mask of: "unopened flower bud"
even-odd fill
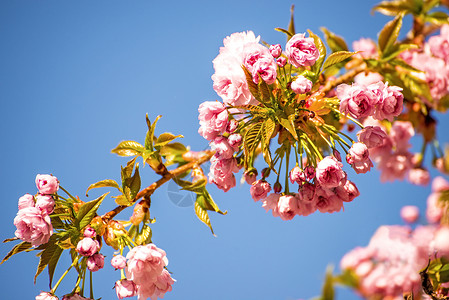
[[[59,182],[57,178],[51,175],[46,174],[44,175],[38,174],[35,179],[36,185],[39,191],[39,193],[44,194],[54,194],[59,188]]]
[[[94,240],[90,238],[83,238],[83,239],[79,241],[77,245],[76,250],[80,255],[85,256],[91,256],[95,254],[100,248],[98,241]]]
[[[88,258],[86,263],[87,267],[91,272],[95,272],[104,267],[104,257],[102,254],[98,253],[93,255]]]
[[[342,162],[342,159],[339,151],[335,149],[333,149],[333,154],[336,159],[340,162]]]
[[[54,295],[48,292],[42,292],[37,296],[34,298],[37,300],[59,300],[57,299],[59,298]]]
[[[118,299],[128,298],[129,297],[133,297],[137,295],[137,287],[135,283],[131,280],[126,279],[122,279],[122,280],[117,281],[115,285],[116,292]]]
[[[237,128],[239,123],[236,120],[232,119],[232,121],[231,119],[227,125],[226,132],[231,133],[233,133]]]
[[[120,222],[114,220],[110,220],[107,225],[106,230],[103,236],[104,239],[106,244],[112,247],[116,250],[119,248],[119,243],[120,239],[122,236],[127,234],[127,232],[124,227]]]
[[[242,143],[242,137],[241,135],[237,133],[238,134],[231,134],[228,138],[228,142],[232,148],[238,148]]]
[[[280,193],[282,190],[282,185],[278,182],[277,181],[274,185],[274,188],[273,189],[275,193]]]
[[[285,66],[287,61],[286,62],[286,58],[282,57],[278,57],[276,62],[278,66],[282,68],[283,67]]]
[[[404,206],[400,211],[401,218],[406,222],[409,223],[413,223],[417,221],[419,217],[419,209],[417,206],[413,206],[409,205],[410,206]]]
[[[149,211],[148,207],[149,208],[147,200],[141,200],[140,202],[135,205],[132,216],[131,216],[130,220],[133,225],[137,226],[144,220],[147,215]]]
[[[98,235],[102,236],[104,233],[106,228],[106,224],[104,222],[101,216],[95,216],[90,223],[90,227],[92,227]]]
[[[278,58],[282,53],[282,49],[280,44],[273,44],[275,45],[271,45],[269,48],[271,54],[274,58]]]
[[[35,207],[39,209],[43,212],[47,214],[51,214],[54,210],[55,202],[52,196],[48,195],[38,195],[37,194],[36,199]]]
[[[291,89],[297,94],[304,94],[311,91],[313,85],[312,81],[305,77],[301,75],[299,75],[291,84]]]
[[[262,178],[267,178],[269,176],[271,169],[269,168],[264,168],[263,170],[262,168],[261,176],[262,174]]]
[[[95,229],[89,226],[87,227],[86,227],[83,233],[84,237],[93,238],[97,237],[96,236],[96,234]]]
[[[315,178],[315,168],[312,166],[311,165],[307,166],[304,170],[304,171],[306,179],[310,181],[311,180],[314,178]]]
[[[124,256],[120,255],[115,255],[111,260],[111,265],[116,269],[124,269],[126,266],[126,258]]]

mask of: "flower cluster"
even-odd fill
[[[56,177],[49,175],[42,175],[38,174],[36,177],[36,185],[39,192],[36,196],[26,194],[19,199],[18,206],[19,210],[14,220],[14,225],[18,228],[15,232],[16,237],[24,241],[30,242],[34,247],[47,243],[53,232],[52,224],[49,215],[53,212],[55,204],[52,194],[55,194],[59,188],[59,182]]]

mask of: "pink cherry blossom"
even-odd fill
[[[51,214],[54,210],[55,202],[52,196],[48,195],[37,195],[35,199],[36,199],[35,207],[47,214]]]
[[[411,146],[409,143],[410,138],[415,135],[415,132],[412,123],[407,121],[398,121],[394,122],[390,130],[390,131],[389,135],[393,143],[393,145],[396,149],[396,151],[407,151],[407,149]]]
[[[273,58],[277,58],[281,56],[282,52],[282,49],[280,44],[274,44],[269,47],[270,52],[273,57]]]
[[[382,145],[385,138],[386,140],[387,136],[387,135],[381,127],[377,126],[366,126],[365,128],[361,130],[357,133],[358,141],[364,143],[369,149],[372,148],[377,147]]]
[[[38,246],[47,243],[49,239],[53,232],[53,228],[51,222],[50,217],[44,212],[35,207],[26,207],[19,210],[14,220],[14,225],[18,228],[15,232],[15,236],[20,239],[24,241],[30,242],[34,246]]]
[[[111,265],[116,269],[124,269],[126,266],[126,258],[124,256],[120,255],[115,255],[111,260]]]
[[[411,183],[417,185],[428,185],[430,181],[430,174],[428,171],[428,170],[421,168],[414,168],[410,170],[408,174],[408,179],[410,182]]]
[[[271,187],[269,183],[264,180],[258,180],[254,182],[253,181],[250,191],[252,197],[255,202],[266,198],[268,193],[271,191]]]
[[[95,272],[104,267],[104,257],[102,254],[98,253],[96,253],[88,258],[86,263],[87,267],[91,272]]]
[[[276,62],[278,66],[279,67],[281,68],[285,66],[287,62],[286,58],[284,57],[279,57]]]
[[[433,179],[431,187],[432,192],[437,193],[449,190],[449,182],[442,177],[440,176],[438,176]]]
[[[313,85],[312,81],[301,75],[299,75],[291,84],[291,89],[297,94],[304,94],[311,91]]]
[[[347,194],[347,199],[342,201],[349,202],[350,202],[360,195],[360,193],[357,187],[354,183],[349,180],[348,179],[343,187]]]
[[[409,223],[413,223],[417,221],[419,217],[419,208],[416,206],[409,205],[401,208],[400,214],[402,219],[406,222]]]
[[[29,194],[25,194],[25,195],[19,198],[18,204],[18,208],[19,210],[27,207],[34,207],[35,205],[35,201],[33,196]]]
[[[259,78],[260,78],[268,84],[272,84],[276,81],[277,71],[277,67],[275,62],[272,58],[268,58],[264,57],[257,60],[253,67],[252,74],[253,80],[257,85],[260,81]]]
[[[381,171],[381,176],[380,178],[382,182],[389,181],[393,181],[397,179],[402,180],[404,179],[407,173],[412,167],[411,160],[411,155],[406,153],[404,154],[393,154],[389,156],[382,157],[380,161],[378,166]]]
[[[316,203],[316,208],[322,213],[326,213],[340,212],[343,207],[343,203],[342,199],[335,194],[332,190],[327,189],[322,186],[317,186],[316,189],[315,199]]]
[[[278,203],[281,196],[279,194],[273,193],[269,195],[261,202],[263,202],[262,206],[266,211],[267,212],[270,210],[272,210],[272,214],[274,217],[278,217],[279,216]]]
[[[231,188],[236,185],[236,181],[235,177],[233,173],[239,172],[239,169],[235,158],[225,159],[218,159],[217,157],[213,156],[210,161],[211,161],[210,171],[208,175],[209,175],[209,182],[214,183],[221,189],[226,192]]]
[[[95,253],[99,251],[100,247],[99,242],[91,238],[85,237],[79,241],[77,245],[76,250],[80,255],[89,257],[90,256],[94,255]]]
[[[366,73],[364,72],[357,74],[354,78],[354,82],[358,84],[358,85],[367,86],[371,85],[372,84],[383,80],[383,78],[380,74],[371,72]]]
[[[235,150],[237,151],[239,146],[242,144],[243,139],[241,135],[237,133],[233,133],[235,134],[231,134],[228,138],[228,142],[231,147]]]
[[[243,175],[243,177],[247,184],[251,185],[252,184],[257,180],[257,170],[253,169],[253,171],[246,171]]]
[[[368,38],[361,38],[360,40],[354,41],[352,45],[354,50],[360,52],[359,54],[364,58],[373,58],[377,56],[377,50],[376,45],[373,40],[372,40]]]
[[[225,159],[229,159],[233,157],[234,152],[234,148],[229,144],[228,139],[228,138],[221,136],[219,136],[214,139],[210,144],[211,147],[215,152],[214,156],[219,159],[221,160]]]
[[[298,166],[296,166],[290,171],[289,176],[291,183],[297,182],[297,183],[301,184],[302,182],[306,181],[306,177],[304,171]]]
[[[155,287],[153,295],[150,296],[151,300],[155,300],[158,298],[163,298],[165,294],[166,293],[172,290],[172,286],[176,280],[173,279],[168,271],[164,269],[161,275],[157,277],[157,281],[154,284]]]
[[[370,116],[374,111],[375,105],[377,104],[378,98],[372,91],[365,87],[360,85],[354,85],[340,84],[337,88],[336,92],[337,96],[340,100],[340,110],[344,115],[349,115],[355,118],[360,118]]]
[[[54,295],[48,292],[42,292],[37,296],[34,298],[37,300],[59,300],[57,299],[59,298]]]
[[[334,187],[345,184],[347,176],[345,172],[342,169],[342,163],[337,161],[334,157],[327,156],[319,162],[316,168],[316,178],[320,184],[324,187],[329,188]]]
[[[309,165],[304,168],[304,173],[307,180],[313,180],[311,179],[315,178],[315,174],[316,176],[315,168],[311,165]]]
[[[137,287],[135,283],[131,280],[125,279],[121,279],[123,280],[118,280],[115,284],[115,288],[118,299],[128,298],[129,297],[133,297],[137,295]]]
[[[221,134],[225,132],[227,127],[228,121],[228,113],[225,107],[222,103],[216,101],[214,102],[204,102],[198,107],[199,115],[200,127],[198,131],[202,136],[208,140],[212,140]]]
[[[369,157],[369,152],[368,148],[364,143],[358,142],[352,145],[348,152],[347,160],[351,165],[356,172],[357,174],[364,173],[368,172],[373,165]]]
[[[45,174],[46,175],[37,174],[35,182],[40,194],[54,194],[59,188],[59,182],[57,178],[51,175]]]
[[[290,195],[284,195],[279,198],[278,205],[278,213],[282,220],[289,220],[293,219],[299,212],[298,200],[300,200],[294,196]]]
[[[84,231],[83,234],[84,237],[94,238],[96,237],[96,233],[95,229],[89,226],[87,226]]]
[[[288,58],[288,62],[298,68],[304,66],[311,66],[315,63],[318,58],[320,54],[318,50],[315,45],[313,38],[306,38],[304,34],[295,34],[287,43],[285,53]]]
[[[427,201],[426,218],[429,223],[437,223],[440,221],[443,214],[443,209],[441,205],[439,203],[439,199],[441,195],[438,193],[433,193],[428,196]]]
[[[374,116],[376,119],[381,120],[386,119],[393,122],[394,117],[398,116],[402,113],[403,107],[403,99],[402,88],[395,86],[389,86],[381,82],[379,82],[366,87],[370,90],[375,94],[379,95],[379,100],[376,105]]]

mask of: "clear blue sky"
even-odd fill
[[[1,116],[0,120],[2,208],[0,212],[0,240],[14,236],[13,219],[16,215],[18,198],[26,193],[36,193],[34,179],[37,174],[53,173],[65,188],[82,197],[90,183],[107,178],[120,180],[120,166],[127,161],[110,153],[120,140],[131,139],[143,142],[146,130],[145,113],[149,113],[151,119],[160,114],[159,130],[185,135],[183,142],[196,150],[206,149],[207,143],[198,133],[197,106],[204,101],[217,99],[210,77],[213,73],[212,63],[225,36],[237,31],[252,30],[268,43],[285,43],[285,36],[272,28],[287,26],[292,2],[296,5],[296,27],[298,32],[313,31],[319,34],[319,27],[324,26],[346,38],[349,44],[361,37],[376,38],[377,33],[389,18],[368,11],[377,1],[219,1],[19,1],[5,0],[0,2],[0,90]],[[399,210],[402,205],[413,204],[423,207],[430,188],[417,187],[402,183],[380,185],[378,171],[354,178],[362,195],[338,214],[317,214],[287,222],[274,218],[250,198],[248,185],[238,186],[226,194],[211,186],[210,191],[221,208],[228,211],[227,216],[211,215],[217,237],[213,237],[205,226],[195,216],[193,206],[179,207],[170,200],[167,186],[162,187],[153,197],[151,213],[158,221],[153,227],[153,241],[167,252],[170,270],[177,282],[165,299],[305,299],[319,294],[326,265],[331,262],[337,265],[342,255],[357,245],[365,245],[379,224],[400,224]],[[46,271],[33,286],[33,276],[39,260],[32,254],[19,254],[0,267],[2,299],[33,299],[42,290],[48,290]],[[106,267],[94,275],[97,297],[115,300],[114,283],[121,276],[108,265],[113,253],[102,250],[107,257]],[[155,179],[147,166],[142,171],[144,184],[148,185]],[[60,275],[70,263],[65,259],[60,262],[56,276]],[[0,254],[4,256],[12,245],[0,245]],[[343,291],[339,291],[340,299],[357,299]],[[60,287],[59,294],[72,288],[71,283]],[[109,203],[100,214],[113,207],[113,200],[108,198]],[[91,199],[105,191],[92,191]]]

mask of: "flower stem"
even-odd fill
[[[90,271],[89,270],[90,274],[90,298],[93,299],[94,299],[93,288],[93,280],[92,276],[93,278],[92,273],[94,272]]]
[[[65,189],[60,185],[59,184],[59,188],[63,191],[71,198],[75,200],[76,198],[73,196]]]
[[[79,257],[80,256],[76,256],[75,260],[74,260],[70,266],[62,275],[58,281],[51,290],[51,292],[53,295],[56,291],[58,287],[64,278],[68,273],[71,269],[73,267],[78,263]]]

